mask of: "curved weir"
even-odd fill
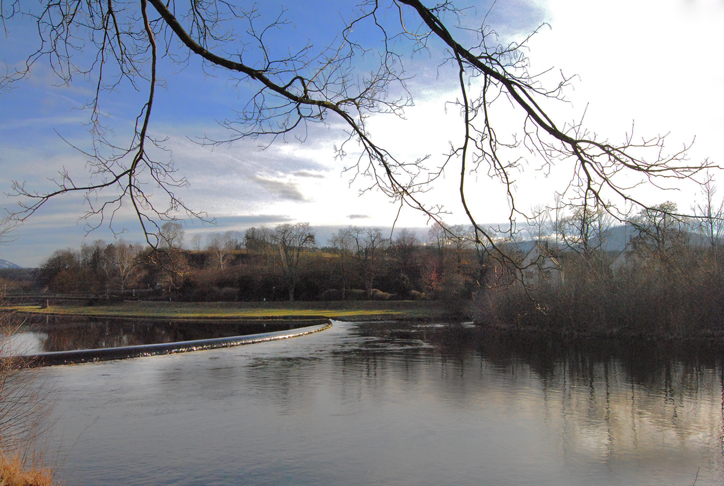
[[[333,327],[330,321],[322,324],[280,331],[231,337],[175,342],[171,343],[151,344],[132,346],[66,351],[50,352],[24,356],[25,365],[29,367],[37,367],[124,359],[147,356],[181,353],[273,341],[302,336],[322,331]]]

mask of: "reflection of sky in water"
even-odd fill
[[[590,379],[585,383],[562,379],[552,380],[545,385],[544,416],[550,432],[561,434],[558,443],[562,456],[573,463],[589,462],[592,467],[610,470],[613,478],[628,484],[654,484],[657,476],[663,479],[669,474],[680,479],[670,484],[684,484],[687,476],[691,484],[698,468],[714,467],[714,473],[707,480],[721,479],[722,465],[722,390],[719,376],[712,370],[703,370],[697,377],[697,390],[687,389],[687,381],[692,377],[680,366],[672,368],[668,388],[648,387],[623,381],[623,371],[617,368],[618,362],[594,365]],[[705,481],[701,484],[715,484]]]
[[[671,364],[654,369],[648,382],[632,381],[620,361],[577,363],[555,359],[545,368],[510,354],[493,359],[473,347],[449,353],[437,345],[420,346],[420,341],[433,342],[422,328],[395,332],[381,329],[362,333],[355,325],[338,323],[331,330],[302,338],[221,350],[38,370],[56,390],[58,431],[63,437],[61,476],[69,484],[272,484],[417,485],[421,484],[546,485],[690,485],[699,470],[698,485],[723,484],[721,370]]]
[[[6,339],[11,353],[17,355],[31,355],[43,352],[43,343],[48,339],[48,333],[32,332],[19,332],[7,337],[7,336],[2,339]],[[3,355],[5,351],[3,348]]]

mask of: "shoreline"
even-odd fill
[[[238,322],[243,321],[282,321],[289,320],[308,321],[320,319],[330,319],[344,322],[395,321],[419,321],[423,322],[440,321],[454,323],[474,321],[456,316],[445,310],[438,301],[301,301],[193,303],[148,301],[126,301],[118,304],[84,306],[78,305],[58,305],[42,308],[38,305],[7,305],[0,307],[0,313],[13,313],[20,316],[72,317],[102,319],[116,319],[158,321]],[[511,335],[546,336],[566,341],[594,339],[609,340],[632,339],[639,341],[672,342],[703,342],[724,344],[724,333],[705,331],[695,334],[680,335],[660,333],[652,334],[643,333],[639,330],[620,328],[609,330],[546,328],[535,326],[498,325],[475,320],[474,325],[479,331]]]
[[[0,307],[0,312],[11,312],[19,315],[133,319],[160,320],[229,321],[271,319],[331,319],[343,321],[366,320],[427,320],[450,319],[451,315],[437,303],[410,301],[380,302],[317,302],[254,302],[232,303],[192,303],[127,301],[119,304],[84,306],[76,305],[52,305],[44,308],[38,305],[9,305]]]

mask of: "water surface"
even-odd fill
[[[11,347],[20,354],[33,355],[38,353],[111,348],[222,338],[287,330],[307,326],[315,319],[302,320],[282,319],[252,320],[243,321],[233,320],[199,320],[195,321],[183,320],[96,318],[53,316],[31,316],[19,331],[11,337]]]
[[[273,485],[283,484],[406,485],[472,484],[479,485],[692,485],[698,473],[697,485],[724,484],[722,368],[716,349],[691,349],[616,342],[576,343],[492,335],[465,326],[398,323],[335,323],[333,329],[305,337],[228,349],[36,370],[56,397],[54,440],[61,478],[74,485],[121,484],[220,484]]]

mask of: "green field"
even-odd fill
[[[361,301],[359,302],[259,302],[237,303],[186,303],[164,302],[125,302],[120,304],[87,306],[79,305],[52,305],[42,309],[40,305],[11,305],[4,307],[15,312],[48,315],[74,315],[94,317],[109,317],[181,319],[230,319],[265,318],[322,317],[340,320],[425,319],[444,319],[446,314],[442,306],[435,302],[403,301],[389,301],[383,302]]]

